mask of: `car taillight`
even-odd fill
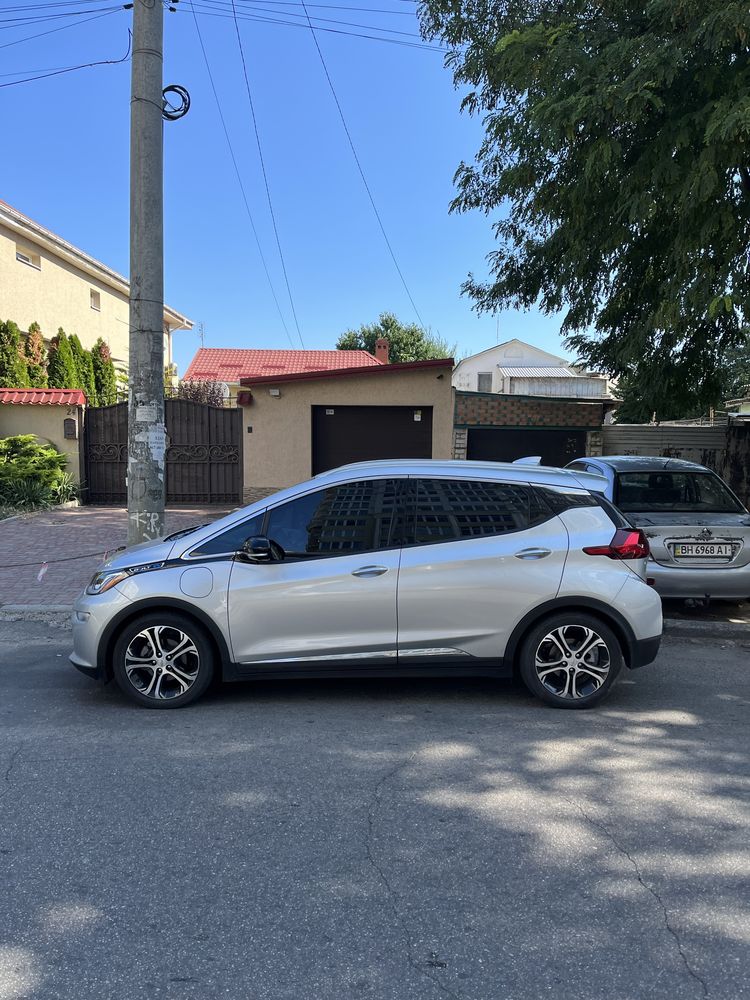
[[[617,529],[609,545],[584,547],[583,552],[589,555],[600,555],[615,559],[625,560],[647,558],[650,550],[648,541],[643,531],[639,529]]]

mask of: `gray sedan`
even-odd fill
[[[606,456],[599,458],[583,458],[570,463],[567,469],[598,474],[607,479],[606,495],[635,526],[644,529],[652,550],[647,572],[662,597],[746,599],[750,596],[750,513],[718,475],[699,464],[672,458],[629,456]]]

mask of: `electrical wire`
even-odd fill
[[[249,203],[227,127],[205,47],[197,16],[191,0],[191,7],[202,54],[213,93],[217,109],[246,210],[269,287],[284,330],[292,348],[295,346],[288,328],[275,291],[269,270],[250,208]]]
[[[351,22],[338,19],[316,16],[312,18],[315,22],[328,23],[351,27],[360,28],[417,39],[421,37],[418,33],[404,31],[373,25],[362,24],[361,22]],[[305,19],[305,14],[298,14],[287,11],[278,11],[261,7],[256,7],[257,12],[268,14],[279,15],[291,18],[298,18]],[[198,5],[204,14],[212,12],[210,8],[206,11],[203,0]],[[243,20],[249,19],[254,15],[240,15]],[[235,15],[235,22],[239,18]],[[221,14],[220,16],[232,16]]]
[[[126,53],[122,58],[117,59],[103,60],[62,68],[53,69],[34,76],[30,76],[24,79],[14,81],[0,84],[0,89],[8,88],[18,85],[65,74],[87,68],[104,65],[112,65],[124,63],[130,58],[132,39],[132,34],[128,28],[128,45]]]
[[[316,24],[315,31],[365,39],[387,43],[413,49],[436,52],[444,54],[449,51],[445,48],[415,41],[409,41],[399,38],[384,37],[380,35],[374,35],[348,30],[325,27]],[[307,22],[291,21],[265,16],[239,15],[239,19],[261,23],[302,28],[306,31],[310,29]],[[201,9],[201,16],[226,18],[232,15]],[[381,30],[373,26],[372,31]]]
[[[75,22],[70,23],[54,28],[7,42],[0,45],[0,49],[5,48],[54,33],[108,16],[118,12],[123,9],[119,7]]]
[[[421,327],[424,329],[424,324],[398,262],[367,180],[349,129],[337,94],[311,20],[307,11],[305,0],[300,0],[307,16],[311,34],[336,106],[358,170],[383,237],[396,270]]]
[[[23,568],[35,568],[41,565],[49,565],[91,558],[99,556],[105,556],[109,553],[112,553],[124,550],[125,546],[120,546],[116,548],[95,552],[91,552],[69,557],[62,557],[55,559],[48,559],[27,563],[5,564],[0,566],[0,570]]]
[[[364,13],[374,13],[401,16],[415,18],[415,10],[397,10],[382,8],[373,8],[339,4],[309,3],[308,9],[322,9],[356,11]],[[268,4],[274,7],[301,7],[299,0],[236,0],[236,7],[243,11],[256,9],[258,4]],[[218,8],[226,8],[232,5],[226,0],[202,0],[202,2]]]
[[[243,45],[233,0],[232,7],[234,14],[234,22],[245,82],[255,136],[270,215],[282,270],[292,314],[300,343],[304,350],[304,343],[289,280],[272,201],[255,109],[249,81]]]

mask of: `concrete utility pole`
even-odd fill
[[[164,345],[163,316],[163,124],[162,116],[163,8],[161,0],[135,0],[133,10],[130,170],[130,316],[129,341],[128,477],[128,545],[158,537],[164,530],[165,482]]]

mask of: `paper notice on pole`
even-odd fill
[[[155,403],[148,404],[139,404],[136,408],[136,421],[150,422],[151,423],[155,422],[157,418],[157,408]]]

